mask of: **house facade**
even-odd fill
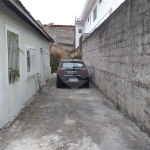
[[[51,46],[51,52],[54,53],[52,52],[56,52],[60,54],[61,54],[61,58],[64,59],[66,59],[68,57],[68,53],[75,49],[75,44],[74,46],[75,38],[75,26],[71,25],[54,25],[52,22],[51,24],[45,25],[44,24],[43,28],[47,33],[48,34],[55,40],[55,44],[54,42]]]
[[[50,74],[51,67],[50,69],[49,50],[49,42],[53,43],[54,41],[38,24],[22,4],[19,0],[2,0],[0,3],[0,63],[0,128],[3,128],[8,122],[14,118],[14,117],[28,100],[37,92],[39,88],[35,78],[35,74],[38,73],[40,74],[40,83],[41,87],[49,78]]]
[[[80,17],[75,19],[75,48],[78,48],[79,46],[79,40],[82,35],[85,36],[85,38],[91,33],[105,20],[110,16],[112,12],[116,10],[124,1],[125,0],[86,0],[85,4]],[[83,38],[84,41],[84,37]]]

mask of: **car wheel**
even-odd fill
[[[61,87],[59,77],[57,77],[56,82],[56,87],[59,88]]]
[[[89,88],[89,81],[88,79],[84,86],[87,88]]]

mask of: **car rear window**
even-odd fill
[[[85,67],[84,63],[82,62],[63,62],[62,65],[63,68],[81,68]]]

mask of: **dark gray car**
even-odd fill
[[[71,87],[77,86],[78,87],[82,86],[89,87],[89,76],[88,69],[85,64],[82,60],[62,60],[59,65],[57,72],[56,87],[58,88],[64,85],[65,84]]]

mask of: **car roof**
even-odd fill
[[[77,59],[65,59],[60,62],[83,62],[83,60]]]

